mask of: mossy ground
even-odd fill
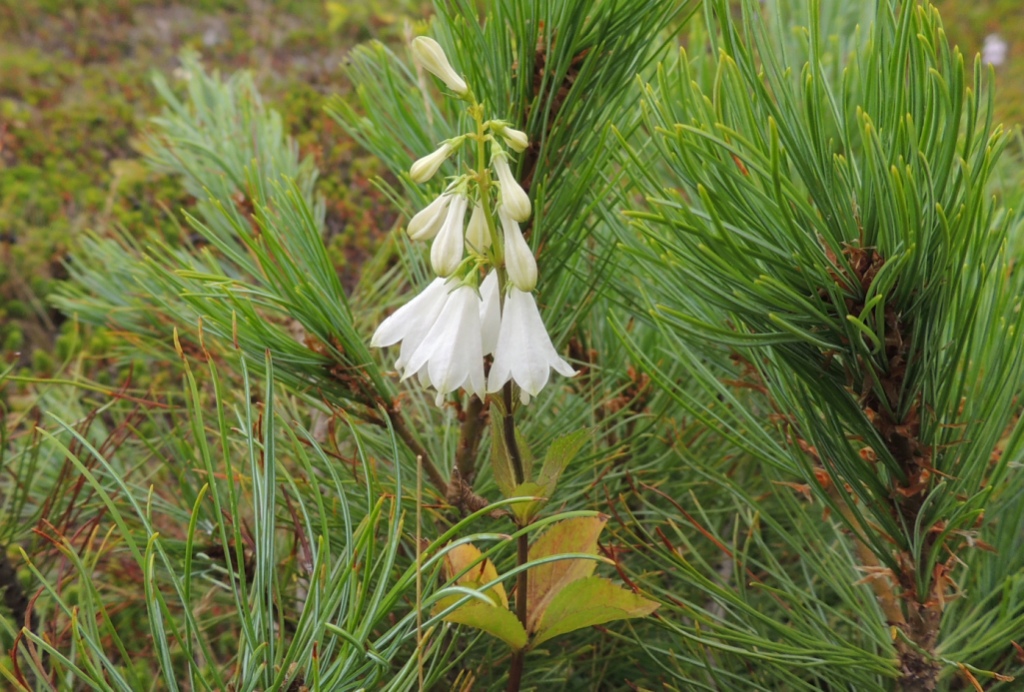
[[[409,18],[422,18],[430,9],[425,3],[382,0],[369,9],[348,8],[345,3],[242,0],[202,0],[187,3],[134,0],[0,0],[0,358],[45,375],[64,354],[55,352],[66,317],[49,306],[47,296],[68,275],[64,264],[75,261],[75,237],[86,230],[102,233],[117,226],[139,236],[148,229],[158,228],[173,242],[179,233],[178,219],[191,202],[176,179],[150,173],[140,162],[137,138],[160,108],[149,78],[153,70],[173,74],[182,48],[196,49],[207,65],[226,72],[251,68],[270,106],[280,111],[304,154],[312,155],[323,174],[319,186],[328,203],[328,244],[340,272],[346,276],[395,220],[388,204],[369,181],[382,171],[321,110],[326,96],[346,90],[340,67],[350,46],[370,38],[398,40]]]

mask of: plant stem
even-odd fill
[[[525,629],[527,625],[527,606],[528,570],[523,570],[517,574],[516,597],[516,607],[517,617]],[[508,687],[508,692],[519,692],[524,668],[525,656],[525,648],[513,652],[510,667]],[[517,540],[517,565],[522,566],[528,561],[528,553],[529,547],[528,538],[525,534],[519,536]]]
[[[482,400],[474,395],[470,400],[464,412],[465,417],[460,432],[460,438],[457,447],[455,465],[461,477],[467,484],[472,485],[476,471],[475,465],[477,449],[482,435],[484,414],[486,410]]]
[[[515,424],[513,410],[513,399],[512,382],[507,382],[503,388],[503,396],[504,410],[503,429],[506,445],[513,468],[517,484],[522,484],[526,481],[522,459],[515,433]],[[527,598],[528,582],[528,570],[522,570],[517,574],[516,595],[516,615],[525,630],[527,626],[528,604]],[[526,649],[521,649],[513,653],[509,673],[508,692],[518,692],[521,684]],[[524,566],[528,561],[529,541],[525,534],[517,538],[517,566]]]
[[[525,477],[523,464],[515,433],[515,425],[513,411],[513,401],[512,382],[508,381],[503,388],[504,415],[503,422],[503,428],[505,440],[517,484],[525,483]]]

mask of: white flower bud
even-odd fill
[[[433,177],[440,167],[453,151],[453,146],[451,142],[444,142],[438,149],[414,162],[410,169],[410,175],[413,180],[418,183],[425,183]]]
[[[509,167],[505,153],[499,149],[492,156],[492,166],[498,178],[501,195],[501,204],[510,217],[516,221],[526,221],[531,215],[531,204],[527,194],[515,179]]]
[[[451,194],[442,194],[422,210],[412,217],[407,227],[407,232],[410,238],[415,241],[432,239],[438,233],[445,218],[445,213],[451,199]]]
[[[525,132],[509,127],[505,127],[501,130],[500,134],[509,147],[519,153],[523,152],[529,145],[529,140]]]
[[[462,261],[464,248],[464,235],[463,231],[464,217],[468,204],[468,199],[464,194],[456,193],[449,206],[446,218],[431,247],[431,264],[437,276],[446,277],[452,274]]]
[[[535,258],[529,246],[523,236],[519,225],[503,208],[499,213],[504,236],[504,258],[509,280],[515,287],[524,292],[530,292],[535,288],[537,280],[537,267]]]
[[[483,206],[480,201],[476,201],[466,231],[466,241],[472,250],[480,254],[484,254],[491,244],[491,237]]]
[[[452,68],[441,46],[433,39],[421,36],[413,40],[411,46],[414,57],[424,68],[440,79],[455,93],[460,96],[464,96],[468,91],[468,86],[461,76]]]

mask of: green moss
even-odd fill
[[[14,299],[7,302],[5,307],[6,309],[7,317],[14,319],[22,319],[28,316],[29,312],[28,308],[23,301]]]
[[[47,351],[37,347],[32,353],[31,359],[32,371],[37,374],[51,374],[54,370],[54,363],[53,356]]]
[[[24,335],[20,328],[15,326],[4,336],[2,350],[4,352],[11,353],[20,351],[24,342]]]

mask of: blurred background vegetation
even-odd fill
[[[349,48],[371,38],[397,42],[428,14],[429,3],[406,0],[382,0],[372,3],[236,0],[199,0],[195,2],[152,2],[144,0],[0,0],[0,360],[40,375],[51,374],[81,340],[47,300],[58,281],[66,280],[76,236],[88,230],[163,228],[170,243],[179,242],[178,212],[192,204],[179,179],[147,171],[139,162],[147,120],[160,109],[150,78],[153,70],[172,75],[172,85],[180,92],[188,75],[178,68],[178,53],[186,47],[197,51],[206,65],[227,74],[242,68],[252,70],[269,105],[283,115],[285,129],[296,137],[303,156],[310,155],[324,173],[318,184],[327,201],[328,244],[335,263],[347,284],[379,235],[391,227],[395,215],[369,181],[383,171],[321,110],[328,94],[347,94],[339,68]],[[91,334],[90,339],[102,357],[104,336]]]

